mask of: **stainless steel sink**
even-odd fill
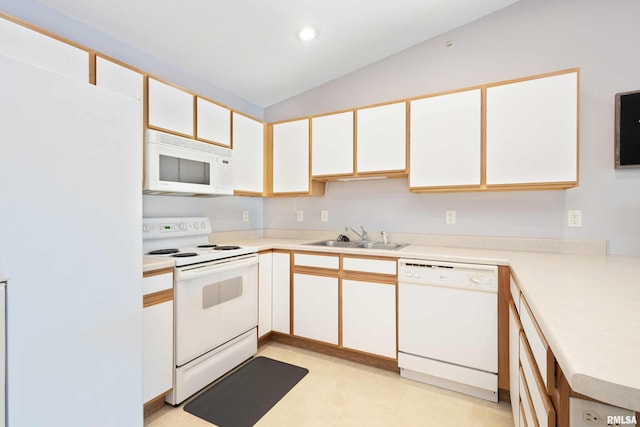
[[[373,249],[392,250],[396,250],[404,247],[409,244],[397,243],[388,243],[365,241],[348,242],[333,240],[323,240],[325,241],[320,241],[305,243],[305,245],[322,246],[332,247],[353,248]]]
[[[361,242],[350,242],[352,241],[347,242],[334,240],[326,240],[322,241],[319,241],[307,243],[303,244],[306,245],[323,246],[334,247],[341,247],[346,248],[359,247],[360,243]]]
[[[409,244],[393,243],[371,242],[359,242],[362,248],[374,249],[395,250],[402,248]]]

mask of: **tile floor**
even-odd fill
[[[510,406],[505,403],[496,404],[406,379],[397,374],[278,343],[269,343],[261,348],[257,354],[307,368],[310,372],[255,425],[260,427],[275,426],[279,427],[290,426],[300,427],[315,426],[403,426],[513,427],[513,423]],[[212,427],[213,425],[184,411],[181,406],[176,408],[166,404],[161,410],[145,419],[145,427]]]

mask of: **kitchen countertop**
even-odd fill
[[[260,250],[276,249],[383,256],[397,258],[412,257],[443,261],[506,265],[511,267],[513,274],[572,389],[576,392],[619,407],[640,411],[640,300],[640,257],[557,254],[411,245],[395,251],[329,247],[302,245],[306,240],[267,238],[256,238],[231,243],[256,247]]]
[[[175,263],[173,259],[168,259],[165,257],[143,256],[143,273],[151,271],[174,267]]]

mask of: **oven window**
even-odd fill
[[[164,155],[160,155],[159,168],[160,181],[196,184],[210,185],[210,163],[185,159]]]
[[[241,297],[242,295],[242,276],[222,281],[203,287],[202,308],[204,309],[218,305],[230,300]]]

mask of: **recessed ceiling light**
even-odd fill
[[[310,41],[316,38],[317,33],[316,32],[315,28],[314,28],[310,26],[308,26],[301,28],[296,34],[298,39],[302,41]]]

